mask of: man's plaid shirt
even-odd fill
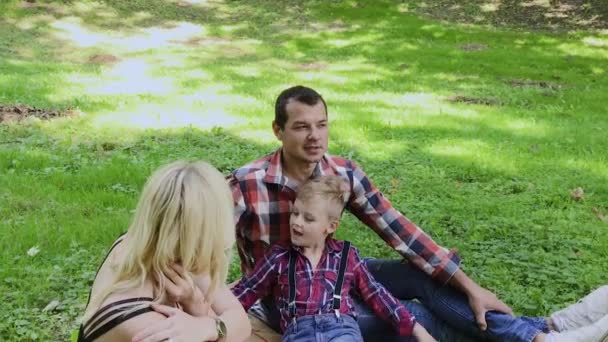
[[[238,169],[227,178],[231,187],[235,204],[236,239],[242,270],[244,274],[252,270],[257,261],[262,259],[271,243],[290,243],[290,232],[289,223],[291,207],[296,198],[297,185],[282,174],[281,159],[281,149]],[[364,172],[352,161],[326,154],[313,171],[313,177],[321,175],[339,175],[346,179],[350,185],[351,192],[345,208],[365,224],[373,229],[388,244],[408,260],[440,282],[446,283],[459,268],[460,256],[454,251],[449,251],[435,243],[429,236],[395,209],[391,204],[373,184]]]

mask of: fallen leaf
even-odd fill
[[[27,255],[31,257],[33,257],[39,253],[40,252],[40,248],[39,250],[38,246],[34,246],[27,251]]]
[[[576,187],[578,188],[573,189],[570,194],[571,194],[571,198],[576,201],[579,201],[584,199],[584,192],[582,188],[580,187]]]
[[[601,210],[595,207],[592,210],[601,221],[608,223],[608,215],[604,214]]]
[[[41,311],[45,312],[52,311],[56,309],[60,304],[61,303],[57,300],[54,300],[47,304],[47,306]]]

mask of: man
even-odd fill
[[[531,341],[545,326],[535,326],[526,320],[513,318],[511,309],[489,291],[479,286],[459,268],[460,257],[453,251],[448,251],[438,245],[418,227],[396,210],[354,162],[326,154],[328,146],[328,115],[325,101],[315,90],[301,86],[297,86],[284,90],[277,98],[272,126],[275,135],[282,145],[277,151],[236,170],[229,178],[235,203],[237,244],[243,272],[249,272],[271,244],[290,241],[289,216],[298,185],[313,177],[320,175],[339,175],[349,181],[351,193],[345,208],[374,231],[410,263],[395,260],[368,260],[367,265],[374,277],[398,298],[437,339],[463,338],[449,335],[449,331],[444,322],[475,338],[493,337],[502,340]],[[359,301],[359,325],[365,338],[393,338],[386,326]],[[249,311],[277,331],[279,319],[270,298],[265,298],[258,307]],[[417,298],[424,306],[411,301]],[[259,328],[257,319],[252,325]]]

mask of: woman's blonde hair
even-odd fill
[[[142,287],[147,279],[152,281],[154,293],[154,301],[162,303],[166,298],[165,284],[161,281],[172,263],[179,262],[187,274],[209,275],[210,285],[205,295],[208,302],[212,302],[214,291],[226,281],[229,262],[229,251],[235,240],[234,232],[233,203],[231,193],[222,174],[212,166],[204,162],[190,162],[178,161],[160,168],[150,178],[145,185],[132,222],[127,233],[128,238],[123,243],[124,256],[115,267],[115,277],[109,286],[93,298],[87,312],[94,312],[110,294]],[[192,279],[188,279],[193,286]]]

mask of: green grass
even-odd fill
[[[165,0],[107,1],[41,2],[25,8],[15,0],[0,5],[0,105],[25,105],[63,110],[70,108],[81,114],[77,118],[48,121],[31,120],[0,126],[0,292],[5,302],[0,317],[0,337],[10,340],[64,340],[77,326],[96,267],[114,238],[127,227],[141,187],[153,169],[175,159],[207,159],[225,173],[278,147],[270,131],[274,98],[284,87],[304,83],[319,90],[328,101],[331,126],[330,152],[356,159],[395,205],[443,245],[459,249],[464,259],[463,268],[479,283],[495,291],[520,314],[545,315],[608,281],[608,226],[593,211],[608,213],[608,122],[605,105],[608,92],[608,36],[600,31],[579,31],[557,34],[435,22],[419,18],[396,1],[288,2],[254,1],[199,2],[189,6]],[[337,237],[348,237],[368,256],[397,257],[379,238],[351,217],[346,217]],[[91,58],[103,54],[117,57],[114,63],[90,63]],[[573,201],[569,192],[578,186],[585,190],[585,200]],[[55,310],[42,311],[52,299],[61,302]],[[28,257],[28,249],[38,246],[39,254]],[[239,273],[234,261],[231,279]],[[461,103],[457,99],[491,105]]]

